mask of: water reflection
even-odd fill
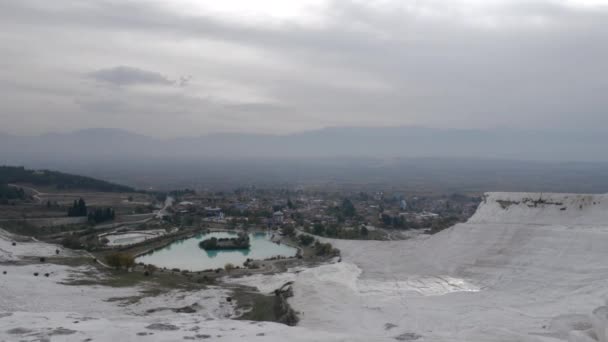
[[[291,257],[296,255],[297,251],[295,248],[282,244],[277,244],[270,241],[272,234],[261,232],[249,234],[251,246],[250,249],[220,250],[216,250],[206,251],[198,247],[198,243],[202,240],[213,237],[220,238],[234,237],[237,233],[221,232],[216,232],[208,234],[199,234],[189,239],[177,241],[167,246],[152,253],[138,257],[136,261],[155,265],[161,267],[186,269],[195,271],[200,270],[224,267],[226,263],[231,263],[234,265],[243,265],[247,258],[256,259],[266,259],[275,256],[282,256]]]
[[[231,252],[240,253],[246,257],[250,254],[250,249],[236,249],[232,250],[213,250],[205,251],[208,257],[210,258],[214,258],[223,254],[221,253],[233,253]]]

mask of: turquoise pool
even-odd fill
[[[237,233],[223,232],[213,232],[215,233],[203,234],[184,240],[174,242],[163,248],[137,258],[136,262],[142,262],[148,264],[152,264],[158,267],[175,268],[197,271],[214,268],[223,268],[227,263],[231,263],[236,266],[242,266],[247,258],[260,260],[275,256],[294,257],[297,253],[297,249],[283,244],[278,244],[270,241],[272,234],[260,232],[249,234],[251,246],[249,250],[223,250],[205,251],[198,246],[199,241],[213,237],[219,238],[234,237]]]

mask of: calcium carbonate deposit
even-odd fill
[[[17,263],[23,258],[53,253],[56,247],[34,242],[11,246],[10,237],[4,233],[0,239],[0,271],[7,270],[7,275],[0,274],[0,341],[82,341],[90,338],[95,341],[180,341],[185,339],[223,341],[600,341],[608,342],[608,307],[603,306],[608,294],[608,195],[594,195],[522,193],[489,193],[470,220],[432,236],[424,236],[404,241],[330,241],[342,251],[342,260],[312,268],[297,268],[281,274],[253,276],[226,280],[256,287],[262,292],[269,293],[287,281],[293,281],[294,297],[288,299],[301,318],[297,326],[231,320],[235,314],[233,306],[218,303],[226,290],[219,287],[185,295],[176,291],[166,295],[146,298],[135,305],[119,305],[106,299],[138,293],[138,288],[108,288],[101,286],[65,286],[61,280],[88,271],[81,267],[53,266],[51,276],[32,283],[30,275],[38,266]],[[167,311],[146,314],[147,308],[188,304],[197,303],[202,309],[193,314]]]

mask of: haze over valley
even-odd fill
[[[351,342],[608,342],[608,72],[608,0],[220,0],[0,0],[0,341],[57,342],[291,341]]]

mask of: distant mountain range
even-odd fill
[[[158,139],[118,129],[102,128],[87,129],[66,133],[52,133],[35,136],[18,136],[0,133],[0,161],[6,164],[29,164],[33,162],[56,161],[115,161],[136,159],[141,160],[183,160],[207,158],[236,159],[249,158],[325,158],[329,157],[380,158],[402,157],[409,158],[478,158],[555,161],[608,161],[608,154],[604,151],[608,143],[608,136],[602,133],[576,132],[545,132],[502,129],[490,130],[464,130],[411,127],[381,128],[338,127],[285,135],[273,135],[226,133],[168,139]]]

